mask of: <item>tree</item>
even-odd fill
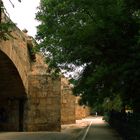
[[[92,0],[42,0],[36,18],[42,23],[37,27],[38,29],[37,38],[40,42],[39,48],[44,48],[48,55],[47,61],[50,66],[55,66],[63,68],[69,68],[73,64],[76,66],[84,66],[84,68],[76,83],[74,90],[76,95],[80,94],[82,97],[82,102],[91,106],[93,106],[96,102],[100,103],[104,101],[104,98],[108,97],[111,99],[115,98],[118,94],[122,98],[123,104],[130,104],[136,112],[140,112],[139,103],[140,105],[140,65],[139,61],[140,57],[139,53],[140,49],[140,5],[139,0]]]
[[[13,7],[14,8],[15,7],[12,1],[10,0],[9,1]],[[18,0],[18,2],[21,2],[21,0]]]

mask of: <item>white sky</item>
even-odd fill
[[[17,24],[17,25],[21,30],[26,29],[28,30],[28,34],[34,37],[36,33],[36,26],[39,24],[38,21],[35,20],[35,14],[37,11],[37,6],[39,6],[39,4],[40,0],[22,0],[22,2],[21,3],[16,0],[11,0],[15,7],[13,8],[10,2],[8,1],[10,0],[3,0],[3,2],[7,10],[7,11],[9,14],[12,21]]]
[[[34,37],[35,37],[36,31],[36,27],[39,23],[39,22],[35,20],[35,13],[37,13],[37,6],[39,6],[40,0],[20,0],[22,1],[21,3],[16,0],[11,0],[14,5],[14,9],[12,6],[10,2],[8,1],[10,0],[3,0],[4,5],[6,8],[6,9],[10,16],[10,18],[13,22],[17,24],[17,25],[21,30],[26,29],[28,30],[28,35],[30,35]],[[67,77],[68,75],[72,75],[74,78],[74,75],[78,75],[79,73],[82,69],[82,67],[75,69],[75,74],[72,72],[67,73]]]

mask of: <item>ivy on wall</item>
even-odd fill
[[[10,19],[7,15],[9,14],[6,14],[7,12],[4,6],[2,1],[0,0],[0,40],[8,40],[11,35],[11,30],[15,25]]]

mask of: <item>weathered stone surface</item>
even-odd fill
[[[0,51],[2,51],[12,62],[16,68],[22,80],[26,91],[28,91],[28,72],[29,72],[31,67],[30,62],[30,61],[27,45],[27,40],[28,40],[27,36],[25,36],[23,32],[22,32],[17,28],[15,27],[11,33],[11,35],[14,37],[9,37],[9,40],[3,41],[0,42]],[[3,61],[5,61],[4,59]]]
[[[69,82],[68,79],[67,79],[63,76],[61,79],[61,124],[68,124],[75,123],[76,120],[84,118],[90,115],[90,108],[86,106],[81,106],[79,105],[79,101],[80,97],[79,96],[77,97],[73,95],[72,91],[72,87]]]
[[[80,97],[76,97],[76,105],[74,106],[76,106],[75,110],[75,114],[76,120],[84,118],[90,115],[90,108],[86,106],[80,106],[78,102],[79,102]]]
[[[59,77],[54,79],[48,71],[48,66],[45,64],[43,56],[41,54],[37,54],[34,57],[30,52],[30,48],[34,47],[34,43],[31,37],[30,37],[25,33],[21,31],[16,27],[14,27],[11,32],[12,37],[9,36],[9,39],[5,41],[4,40],[0,42],[0,89],[1,93],[0,94],[2,102],[0,102],[0,110],[2,110],[0,113],[0,129],[4,131],[17,131],[21,130],[26,131],[60,131],[61,125],[61,116],[60,112],[61,106],[61,81]],[[8,112],[4,118],[4,111]],[[1,120],[5,118],[5,121]],[[8,103],[11,102],[11,105]]]
[[[60,98],[61,98],[60,91],[60,80],[59,78],[54,80],[48,75],[30,75],[29,78],[29,83],[31,83],[29,86],[28,106],[27,120],[26,125],[27,123],[27,130],[30,131],[60,131],[61,127],[60,120],[61,119],[60,110],[61,101]],[[56,88],[57,88],[57,90],[53,90]],[[41,82],[39,81],[43,81],[43,83]],[[49,79],[49,81],[46,80]],[[57,86],[54,85],[58,84],[57,85]],[[52,85],[54,86],[49,86]],[[47,82],[44,82],[45,81]]]
[[[61,80],[61,124],[66,124],[75,123],[76,119],[75,118],[75,97],[76,96],[72,95],[72,87],[71,87],[69,82],[68,81],[65,77],[62,77]]]

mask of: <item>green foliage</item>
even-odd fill
[[[115,111],[121,112],[121,111],[123,108],[123,104],[121,99],[119,95],[115,95],[117,96],[115,97],[111,100],[111,99],[106,97],[104,100],[103,104],[102,105],[103,108],[105,112],[108,112],[112,110],[117,110]]]
[[[84,69],[80,76],[75,85],[74,91],[76,95],[80,94],[85,105],[88,101],[88,105],[93,106],[97,103],[102,103],[107,96],[112,99],[116,98],[116,93],[120,97],[124,104],[128,104],[138,111],[138,107],[140,103],[140,65],[139,61],[140,57],[140,4],[139,0],[78,0],[41,0],[41,4],[38,12],[36,17],[41,23],[38,27],[37,39],[40,41],[40,48],[45,48],[49,53],[49,58],[50,64],[64,68],[68,68],[69,64],[73,64],[77,66],[81,66],[85,65]]]
[[[0,40],[5,40],[9,39],[10,35],[11,36],[10,32],[11,34],[11,30],[15,25],[16,24],[12,23],[10,19],[8,19],[5,13],[5,8],[2,1],[0,0]],[[2,15],[5,14],[5,17]]]
[[[5,23],[1,23],[0,26],[0,40],[5,40],[10,39],[8,38],[12,35],[10,35],[11,31],[11,28],[15,25],[13,23],[9,22]]]

